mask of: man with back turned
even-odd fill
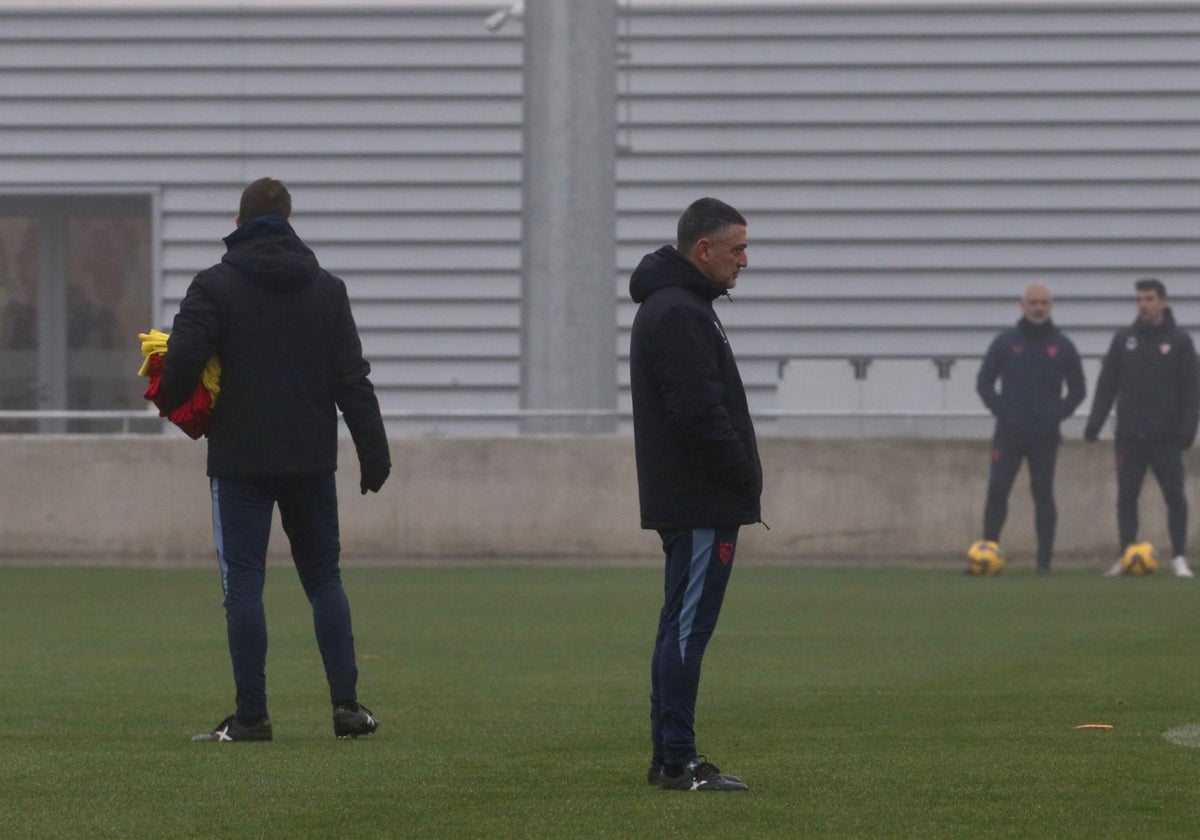
[[[220,263],[196,275],[173,323],[159,388],[160,408],[167,412],[188,400],[210,355],[221,363],[220,391],[208,432],[208,460],[214,536],[221,577],[236,695],[236,711],[193,741],[270,741],[274,735],[268,713],[265,672],[267,630],[262,598],[272,513],[277,505],[295,566],[312,609],[315,633],[329,687],[334,733],[339,739],[375,733],[379,721],[357,699],[358,676],[349,604],[341,581],[338,512],[334,475],[337,466],[339,409],[352,435],[361,469],[360,491],[378,492],[390,473],[389,445],[343,281],[324,270],[290,225],[291,197],[283,183],[264,177],[247,186],[242,195],[235,231],[224,239],[227,250]]]

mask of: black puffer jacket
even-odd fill
[[[635,441],[642,528],[668,530],[748,524],[760,521],[762,473],[755,435],[737,365],[712,302],[723,293],[673,247],[666,246],[644,258],[630,278],[631,299],[640,304],[632,326],[630,360]]]
[[[228,250],[220,263],[196,275],[173,322],[159,391],[168,409],[183,403],[193,391],[208,358],[215,353],[222,366],[220,388],[208,437],[208,474],[212,476],[290,475],[332,473],[337,466],[337,410],[342,410],[364,470],[390,467],[388,444],[377,401],[343,281],[323,270],[312,252],[282,217],[257,217],[224,239]]]
[[[1117,404],[1116,437],[1159,443],[1175,443],[1186,449],[1194,443],[1200,411],[1200,385],[1195,348],[1189,334],[1176,326],[1172,311],[1168,308],[1161,323],[1153,326],[1136,320],[1132,326],[1117,331],[1104,360],[1085,434],[1088,439],[1095,439],[1103,425],[1115,400]]]

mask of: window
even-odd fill
[[[137,335],[152,323],[152,217],[150,196],[61,195],[47,196],[0,194],[0,410],[142,410],[144,381],[134,375],[141,360],[137,350]],[[55,418],[4,423],[0,431],[53,432],[115,431],[121,426],[111,421]]]

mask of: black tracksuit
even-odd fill
[[[1138,522],[1137,501],[1147,467],[1154,472],[1168,507],[1168,528],[1175,557],[1186,554],[1187,509],[1182,452],[1193,444],[1200,418],[1200,384],[1195,347],[1190,336],[1177,326],[1171,310],[1167,308],[1161,323],[1154,325],[1138,321],[1116,332],[1104,360],[1084,437],[1095,441],[1115,401],[1117,408],[1115,447],[1118,481],[1118,519],[1120,550],[1137,540]]]
[[[977,392],[996,418],[984,518],[984,539],[998,541],[1006,518],[1008,498],[1022,459],[1028,463],[1038,545],[1037,563],[1041,570],[1050,568],[1057,520],[1052,484],[1060,438],[1059,423],[1073,414],[1087,394],[1080,356],[1072,342],[1049,321],[1039,325],[1022,318],[1015,327],[998,334],[989,348],[977,376]],[[1002,387],[996,391],[997,379]]]
[[[631,298],[640,305],[631,332],[630,361],[635,443],[642,527],[659,531],[665,556],[664,594],[651,666],[651,731],[653,762],[674,769],[696,758],[694,720],[702,658],[718,618],[733,563],[739,526],[760,521],[761,464],[742,382],[721,322],[711,305],[723,292],[673,247],[666,246],[644,257],[630,279]]]

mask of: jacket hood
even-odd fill
[[[1133,324],[1134,331],[1143,335],[1154,335],[1166,332],[1175,329],[1176,324],[1171,307],[1165,307],[1162,321],[1156,325],[1145,323],[1136,318]]]
[[[297,289],[311,282],[320,270],[316,256],[300,239],[286,219],[280,216],[263,216],[244,224],[224,239],[227,250],[221,261],[254,282],[281,291]]]
[[[657,291],[672,286],[682,286],[692,290],[711,301],[727,292],[707,278],[673,246],[666,245],[642,258],[630,277],[629,289],[632,300],[640,304]]]

